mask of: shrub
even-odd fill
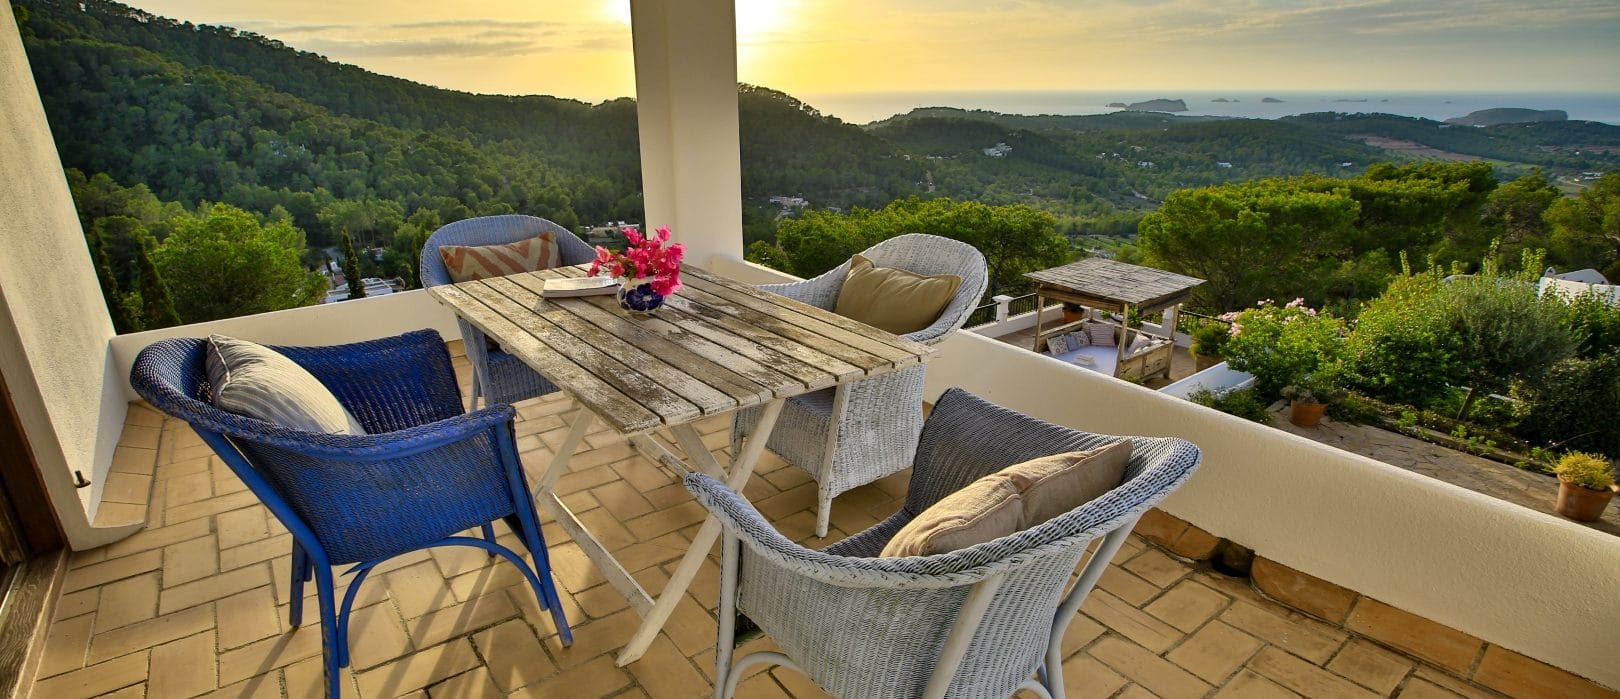
[[[1559,362],[1539,383],[1517,385],[1513,395],[1520,400],[1520,414],[1515,434],[1529,442],[1600,453],[1620,459],[1620,422],[1613,414],[1614,406],[1620,405],[1620,353],[1594,359],[1575,359]]]
[[[1337,362],[1343,352],[1345,328],[1342,321],[1328,314],[1320,314],[1297,299],[1284,306],[1278,306],[1267,299],[1255,307],[1233,315],[1228,339],[1222,351],[1232,368],[1254,374],[1261,398],[1277,396],[1283,387],[1304,382],[1320,369]]]
[[[1494,275],[1481,275],[1446,283],[1435,298],[1446,331],[1452,336],[1460,352],[1463,381],[1469,389],[1457,418],[1466,419],[1474,398],[1483,392],[1504,391],[1515,381],[1536,382],[1543,378],[1555,363],[1574,355],[1577,343],[1576,333],[1565,323],[1568,307],[1556,298],[1541,298],[1532,284]]]
[[[1606,460],[1597,455],[1579,452],[1571,452],[1562,457],[1555,468],[1555,472],[1561,480],[1576,486],[1597,490],[1606,490],[1615,484],[1614,474]]]
[[[1218,357],[1222,356],[1223,347],[1230,336],[1229,325],[1218,321],[1201,319],[1192,324],[1189,329],[1191,340],[1190,350],[1192,354],[1203,357]]]
[[[1580,357],[1590,359],[1604,356],[1620,351],[1620,304],[1611,303],[1605,298],[1592,291],[1572,298],[1569,303],[1568,323],[1574,331],[1580,344],[1578,351]]]
[[[1207,389],[1200,389],[1191,393],[1188,398],[1195,403],[1262,424],[1271,424],[1271,418],[1266,401],[1259,396],[1255,389],[1251,388],[1229,390],[1219,394]]]
[[[1455,341],[1447,332],[1441,317],[1434,309],[1434,299],[1441,285],[1439,273],[1431,272],[1397,278],[1383,296],[1364,306],[1345,344],[1345,380],[1352,386],[1379,400],[1424,408],[1431,407],[1445,398],[1462,374]]]

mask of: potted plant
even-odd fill
[[[1230,335],[1229,327],[1223,323],[1207,320],[1202,320],[1192,325],[1189,329],[1191,344],[1189,350],[1195,361],[1195,370],[1202,371],[1213,366],[1221,361],[1221,349]]]
[[[1066,302],[1062,304],[1063,323],[1073,323],[1084,319],[1085,315],[1085,307],[1075,303]]]
[[[1615,493],[1615,481],[1614,474],[1606,460],[1600,456],[1578,452],[1571,452],[1562,457],[1555,468],[1560,484],[1555,510],[1558,514],[1576,521],[1589,522],[1598,520]]]
[[[1342,389],[1329,386],[1290,385],[1283,388],[1281,392],[1282,396],[1290,401],[1290,422],[1300,427],[1314,427],[1318,425],[1328,405],[1339,402],[1345,398],[1346,392]]]

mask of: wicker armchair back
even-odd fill
[[[1045,696],[1062,697],[1061,642],[1064,630],[1139,516],[1187,480],[1201,461],[1199,449],[1181,439],[1095,435],[1040,421],[952,388],[939,399],[922,432],[905,503],[895,515],[818,553],[783,538],[748,502],[705,475],[687,476],[686,485],[726,525],[718,677],[735,684],[750,664],[769,662],[795,666],[832,694],[842,697],[997,697],[1025,688]],[[1031,529],[954,552],[927,557],[877,558],[896,531],[933,503],[982,476],[1027,459],[1116,442],[1131,438],[1135,449],[1123,483],[1100,498]],[[732,609],[748,616],[783,649],[783,654],[752,654],[732,663],[729,632]],[[1087,547],[1100,536],[1105,543],[1087,560]],[[1069,587],[1069,578],[1084,560],[1080,579]]]
[[[447,545],[476,546],[516,563],[567,641],[572,641],[550,573],[544,541],[517,455],[512,428],[514,409],[505,403],[464,414],[451,361],[441,336],[429,329],[385,339],[331,347],[273,347],[317,377],[369,432],[364,435],[316,434],[295,430],[212,407],[205,363],[207,340],[195,338],[162,339],[139,352],[130,377],[136,392],[164,412],[187,422],[293,535],[290,623],[297,627],[302,621],[303,583],[313,577],[317,585],[330,696],[337,696],[338,669],[347,665],[347,618],[355,596],[372,568],[388,558],[420,548]],[[531,552],[532,568],[515,552],[495,542],[492,521],[504,519]],[[339,609],[334,598],[332,566],[352,563],[354,577]],[[483,529],[484,539],[456,535],[475,526]]]
[[[825,536],[828,529],[832,499],[841,493],[907,468],[923,422],[921,411],[926,366],[916,366],[789,399],[767,446],[787,461],[809,472],[818,484],[817,536]],[[961,327],[982,298],[989,280],[984,256],[971,245],[948,238],[924,234],[906,234],[882,242],[860,253],[878,266],[905,269],[922,275],[955,274],[964,281],[938,319],[932,325],[903,337],[927,344],[937,344]],[[834,309],[851,264],[847,262],[810,280],[759,287],[828,310]],[[734,419],[733,454],[758,420],[758,408],[739,410]]]
[[[562,265],[589,263],[595,256],[595,251],[566,228],[548,220],[526,215],[501,215],[468,219],[447,224],[430,235],[422,250],[419,265],[422,286],[426,288],[452,282],[439,251],[443,245],[477,246],[503,244],[535,237],[544,232],[551,232],[558,245]],[[547,394],[557,390],[554,385],[515,357],[498,349],[491,349],[484,334],[464,319],[458,318],[466,355],[473,368],[472,405],[510,403]]]

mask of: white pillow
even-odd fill
[[[220,409],[270,422],[288,428],[306,432],[363,435],[366,431],[317,378],[282,354],[256,343],[216,334],[209,337],[206,364],[213,404]]]

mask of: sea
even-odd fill
[[[1324,91],[1225,92],[1163,90],[1150,92],[1114,91],[931,91],[803,94],[799,97],[822,112],[856,124],[870,123],[920,107],[952,107],[1028,115],[1072,115],[1105,114],[1119,110],[1108,103],[1133,103],[1156,99],[1183,99],[1189,109],[1177,115],[1272,119],[1292,115],[1322,112],[1395,114],[1441,121],[1484,109],[1502,107],[1565,110],[1571,120],[1590,120],[1620,126],[1620,93],[1450,92],[1390,91],[1386,92]]]

